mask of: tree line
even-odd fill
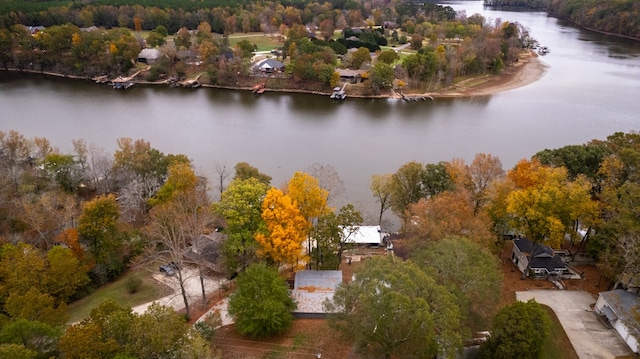
[[[638,40],[640,39],[640,20],[637,14],[640,12],[640,5],[637,1],[631,0],[614,1],[614,0],[597,1],[561,0],[491,0],[490,3],[496,6],[505,6],[528,7],[538,9],[542,9],[554,16],[568,20],[580,26],[590,29],[614,35],[632,38]]]

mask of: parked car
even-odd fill
[[[175,273],[173,268],[169,265],[162,265],[159,267],[159,271],[162,273],[163,273],[168,276],[173,276]]]

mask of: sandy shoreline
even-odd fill
[[[522,87],[535,82],[543,76],[548,66],[541,62],[536,54],[532,53],[522,55],[517,63],[505,69],[502,74],[494,75],[487,75],[471,78],[460,82],[453,86],[434,92],[420,94],[415,92],[406,97],[455,98],[462,97],[469,97],[490,95]],[[14,69],[8,69],[10,71],[32,73],[65,78],[94,81],[90,78],[71,75],[65,75],[57,73]],[[304,93],[322,95],[330,95],[328,93],[313,91],[286,89],[267,89],[267,91],[273,92],[296,93]],[[202,87],[236,90],[251,90],[251,88],[211,85],[203,84]],[[370,98],[399,98],[399,95],[389,94],[374,96],[358,96],[350,95],[347,97]],[[151,82],[143,81],[133,81],[136,83],[148,85],[162,85],[166,86],[166,83]]]

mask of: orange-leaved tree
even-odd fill
[[[302,245],[307,236],[310,227],[310,223],[301,213],[296,203],[288,196],[281,191],[275,188],[271,188],[267,193],[262,205],[262,217],[265,223],[264,230],[256,234],[255,238],[259,245],[258,255],[266,259],[271,264],[288,264],[296,268],[301,261],[306,261],[307,257],[302,250]]]

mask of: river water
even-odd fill
[[[369,189],[370,177],[375,174],[393,173],[403,164],[412,160],[428,163],[461,158],[470,162],[476,153],[483,152],[499,156],[505,169],[543,149],[584,143],[592,139],[603,139],[614,132],[638,130],[640,123],[640,43],[582,30],[540,12],[508,12],[482,8],[482,1],[447,2],[456,10],[465,10],[467,14],[480,13],[486,18],[517,21],[530,28],[532,36],[552,51],[540,59],[548,68],[539,81],[524,87],[493,95],[461,99],[438,99],[432,102],[405,102],[397,100],[373,100],[349,98],[342,102],[335,102],[324,96],[268,93],[258,96],[245,92],[208,89],[182,89],[137,85],[125,91],[115,91],[107,86],[82,81],[0,72],[0,131],[16,130],[28,137],[43,136],[63,152],[71,152],[71,141],[78,138],[105,148],[108,153],[113,153],[119,137],[143,138],[164,153],[184,153],[194,160],[197,171],[215,180],[214,163],[226,163],[229,168],[239,161],[245,161],[273,177],[273,185],[280,186],[295,172],[308,169],[314,163],[329,164],[335,168],[347,189],[345,200],[355,204],[370,218],[376,218],[377,207]]]

